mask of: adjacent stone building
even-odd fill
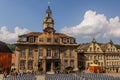
[[[120,72],[120,51],[115,47],[114,43],[110,40],[110,42],[106,43],[99,43],[94,39],[90,42],[92,43],[86,43],[82,44],[77,47],[78,57],[78,66],[80,66],[82,70],[83,69],[88,70],[89,66],[89,65],[94,63],[99,65],[100,67],[101,65],[102,70],[105,70],[107,72]]]
[[[72,67],[75,70],[79,69],[78,68],[77,61],[77,53],[75,51],[76,47],[77,49],[77,44],[75,38],[65,34],[61,33],[56,33],[55,29],[54,28],[54,21],[52,17],[52,12],[50,8],[50,6],[49,5],[47,11],[46,9],[46,14],[45,18],[43,22],[43,32],[32,32],[25,34],[19,36],[16,45],[16,52],[15,50],[16,56],[16,67],[17,71],[25,71],[23,72],[32,71],[38,71],[40,67],[41,68],[42,68],[44,72],[50,72],[48,71],[54,72],[58,66],[61,70],[63,70],[68,67]]]

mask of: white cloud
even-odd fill
[[[109,21],[109,23],[107,27],[107,31],[104,35],[104,37],[106,37],[110,36],[116,38],[120,38],[120,23],[118,15],[117,17],[113,18],[112,17]]]
[[[9,31],[7,27],[6,26],[2,26],[1,28],[0,26],[0,41],[3,41],[7,43],[15,43],[17,41],[18,37],[18,35],[21,35],[26,33],[30,31],[29,30],[25,28],[21,29],[23,28],[16,27],[14,28],[14,32]]]
[[[120,24],[119,17],[117,16],[113,18],[111,18],[107,20],[107,17],[103,14],[97,14],[95,11],[89,10],[87,12],[86,10],[83,21],[78,24],[78,25],[70,27],[65,27],[60,30],[60,32],[62,32],[68,34],[77,38],[84,38],[82,39],[87,38],[91,38],[95,37],[96,38],[101,38],[99,39],[104,38],[109,38],[107,39],[114,38],[120,38],[119,35],[120,37]]]

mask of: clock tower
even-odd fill
[[[51,33],[55,33],[54,26],[54,21],[52,17],[52,12],[50,8],[50,6],[48,6],[48,9],[46,11],[46,17],[44,18],[43,27],[43,31],[46,32]]]

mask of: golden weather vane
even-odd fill
[[[50,3],[52,2],[48,1],[48,5],[52,4]]]

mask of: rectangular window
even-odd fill
[[[44,42],[44,38],[40,38],[39,40],[40,42]]]
[[[98,57],[94,56],[94,60],[97,60],[97,58]]]
[[[98,47],[97,49],[98,53],[100,51]]]
[[[47,38],[47,42],[51,42],[51,38]]]
[[[26,61],[22,60],[20,62],[20,68],[21,70],[25,69],[25,62]]]
[[[67,50],[64,51],[64,56],[67,56]]]
[[[28,57],[32,57],[33,55],[32,49],[29,49]]]
[[[70,66],[73,67],[74,67],[74,60],[70,61]]]
[[[71,38],[70,41],[71,45],[72,44],[74,43],[74,39]]]
[[[20,57],[25,58],[25,50],[24,48],[21,52]]]
[[[23,42],[27,41],[27,38],[25,36],[22,36],[22,41],[25,41]]]
[[[51,57],[51,50],[49,49],[47,49],[47,57]]]
[[[90,47],[90,53],[92,51],[92,47]]]
[[[68,61],[66,60],[64,60],[64,66],[67,67],[68,65]]]
[[[39,57],[43,57],[43,49],[40,49],[39,52]]]
[[[55,50],[54,56],[58,56],[59,55],[59,51],[60,50],[56,49]]]
[[[55,37],[54,42],[58,43],[60,41],[58,40],[60,39],[56,38]]]
[[[70,56],[73,57],[74,55],[73,50],[70,50]]]
[[[28,62],[28,69],[33,69],[33,62],[34,61],[30,60]]]
[[[29,37],[29,42],[32,43],[34,42],[34,37]]]
[[[67,43],[67,38],[63,38],[63,43]]]

